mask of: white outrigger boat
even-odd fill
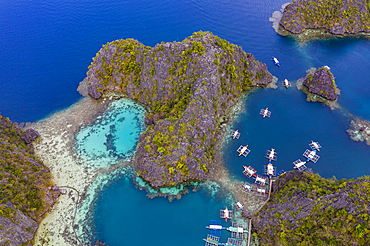
[[[317,160],[321,157],[317,155],[317,151],[316,149],[311,151],[307,149],[304,153],[303,156],[307,158],[306,162],[311,161],[315,163],[317,162]]]
[[[306,161],[302,161],[299,159],[297,160],[294,162],[293,161],[294,167],[294,168],[299,170],[301,171],[303,171],[308,168],[307,167],[305,164],[306,164]]]
[[[266,184],[268,184],[267,179],[267,177],[263,177],[263,176],[257,174],[255,179],[255,183],[262,186]]]
[[[271,161],[271,160],[276,161],[277,159],[277,153],[273,147],[271,150],[267,150],[265,154],[265,157]]]
[[[268,110],[268,108],[264,109],[261,109],[260,114],[261,115],[264,117],[262,118],[269,117],[271,116],[271,111]]]
[[[311,142],[309,145],[313,151],[314,150],[320,151],[321,146],[322,147],[318,142],[314,142],[312,139]]]
[[[234,207],[238,210],[243,210],[244,212],[244,204],[245,203],[241,202],[236,201],[234,205]]]
[[[287,87],[285,88],[291,87],[291,82],[290,82],[286,79],[282,81],[282,86]]]
[[[233,217],[233,210],[228,210],[227,206],[224,210],[220,209],[220,218],[224,218],[225,220],[226,223],[228,218],[232,219]]]
[[[256,170],[250,166],[246,167],[247,166],[243,166],[244,170],[243,173],[249,178],[253,176],[256,177],[255,172],[256,174]]]
[[[237,151],[239,154],[239,156],[243,155],[245,158],[250,152],[249,148],[248,150],[248,145],[244,146],[241,145],[237,150]]]
[[[271,59],[274,63],[276,66],[280,67],[280,63],[278,59],[276,57],[272,57],[272,59]]]
[[[235,139],[239,139],[239,138],[241,134],[242,133],[238,132],[238,130],[234,131],[233,131],[231,135],[233,138],[233,139],[237,138]]]

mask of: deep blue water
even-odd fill
[[[209,31],[242,47],[247,52],[253,53],[257,59],[267,64],[269,71],[281,80],[286,78],[292,81],[304,76],[308,68],[329,65],[342,92],[337,102],[356,116],[370,119],[370,78],[370,44],[368,40],[350,38],[311,42],[300,48],[293,38],[278,36],[268,19],[286,0],[242,1],[197,1],[193,0],[179,1],[116,1],[81,1],[71,0],[0,1],[0,65],[0,113],[14,121],[20,122],[37,121],[69,106],[81,98],[76,90],[79,81],[83,79],[92,58],[104,43],[117,39],[132,37],[151,47],[162,41],[180,41],[197,30]],[[292,162],[301,157],[311,139],[320,142],[323,147],[318,164],[307,164],[325,177],[350,178],[370,174],[370,169],[367,163],[370,154],[369,147],[364,144],[351,141],[346,132],[349,126],[348,119],[338,110],[333,111],[319,103],[306,103],[304,94],[293,87],[288,89],[266,90],[257,91],[246,101],[246,112],[240,114],[239,122],[234,125],[243,133],[239,141],[232,141],[225,149],[225,159],[233,175],[239,179],[246,180],[241,171],[243,165],[251,165],[261,172],[261,165],[268,161],[263,156],[266,149],[275,148],[279,155],[276,164],[279,170],[292,168]],[[217,218],[220,202],[201,197],[198,193],[186,195],[182,200],[171,203],[164,199],[149,200],[129,183],[114,184],[103,196],[107,202],[99,203],[97,215],[106,219],[97,221],[97,227],[102,228],[99,236],[111,245],[119,245],[127,225],[138,228],[145,223],[156,219],[156,211],[181,211],[177,222],[188,226],[205,226],[203,221]],[[116,205],[134,209],[128,199],[134,199],[134,204],[141,204],[144,208],[136,214],[137,218],[124,222],[116,220]],[[186,245],[202,245],[201,236],[195,232],[185,233]],[[167,232],[155,234],[156,242],[172,242],[179,235]],[[244,143],[250,144],[250,156],[237,158],[235,148]],[[209,212],[199,213],[201,220],[190,217],[194,211],[188,209],[191,203],[201,211],[210,206]],[[268,106],[272,111],[271,118],[262,120],[258,113],[260,109]],[[164,215],[158,223],[171,226],[176,220]],[[142,237],[142,231],[138,230],[126,234],[127,240]],[[271,56],[278,57],[282,65],[279,69],[270,63]],[[116,228],[117,232],[109,230],[103,228]],[[203,237],[206,232],[199,229]]]
[[[202,189],[200,191],[186,195],[181,199],[170,202],[165,198],[157,198],[150,200],[146,197],[146,192],[136,189],[130,178],[122,178],[103,192],[97,205],[95,220],[97,226],[96,230],[98,239],[105,242],[110,245],[161,245],[165,246],[182,245],[203,245],[202,238],[205,238],[209,230],[204,227],[210,224],[210,219],[216,219],[220,212],[220,208],[225,206],[224,202],[216,197],[211,196],[206,190]],[[228,233],[223,231],[220,242],[226,242]],[[228,222],[222,221],[222,226],[231,226],[230,219]]]

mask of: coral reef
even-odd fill
[[[364,120],[357,118],[353,118],[355,119],[351,121],[351,129],[348,129],[347,131],[350,136],[352,140],[357,141],[361,141],[361,142],[365,141],[367,145],[370,145],[370,122],[366,120]]]

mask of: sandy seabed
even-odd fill
[[[66,189],[67,193],[60,196],[52,213],[48,214],[40,224],[34,239],[34,245],[40,246],[43,245],[53,246],[70,245],[79,245],[79,243],[72,226],[75,214],[77,202],[83,200],[83,202],[79,202],[76,221],[86,213],[94,195],[92,191],[97,187],[88,187],[98,178],[102,183],[105,180],[101,178],[107,175],[113,175],[119,172],[125,172],[124,169],[130,162],[121,163],[105,169],[95,167],[88,162],[81,160],[74,149],[75,136],[81,128],[89,124],[106,110],[109,105],[115,98],[111,96],[104,99],[94,100],[89,97],[84,98],[66,110],[56,113],[50,117],[30,126],[40,133],[41,139],[34,144],[36,154],[49,168],[53,176],[54,182],[63,189]],[[78,237],[83,234],[83,228],[79,225],[75,226]]]

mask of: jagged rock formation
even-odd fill
[[[370,240],[370,219],[369,212],[370,208],[369,204],[370,200],[370,186],[369,177],[364,177],[357,180],[344,180],[338,181],[334,179],[326,179],[322,178],[317,174],[311,174],[299,171],[291,171],[280,177],[274,184],[274,190],[269,201],[258,214],[252,217],[254,226],[263,245],[366,245]]]
[[[266,65],[257,61],[253,55],[245,53],[241,48],[207,32],[198,32],[181,42],[164,43],[158,44],[153,48],[147,47],[132,39],[118,40],[103,46],[94,59],[87,74],[89,95],[97,99],[107,90],[121,91],[129,97],[145,105],[150,111],[146,116],[145,121],[148,125],[148,130],[140,135],[137,154],[136,155],[138,175],[154,187],[173,186],[186,181],[197,181],[206,179],[209,166],[214,155],[213,151],[216,141],[215,136],[219,120],[237,101],[242,93],[256,86],[266,86],[272,79],[272,75],[266,70]]]
[[[22,244],[22,243],[30,241],[33,237],[35,232],[38,227],[38,225],[36,221],[26,216],[20,211],[16,209],[16,215],[11,219],[0,215],[0,245],[4,245],[7,241],[9,246],[17,246]],[[10,203],[6,204],[0,204],[0,207],[4,210],[8,208],[15,209],[15,207]]]
[[[355,34],[362,32],[366,33],[370,33],[370,16],[369,12],[370,0],[325,0],[321,1],[315,0],[293,0],[284,10],[283,16],[280,21],[280,25],[286,30],[294,34],[299,34],[308,29],[321,29],[334,35]]]
[[[303,82],[303,86],[305,86],[308,90],[308,92],[318,95],[325,99],[330,100],[335,100],[339,97],[337,95],[338,93],[337,88],[334,79],[334,77],[329,68],[329,67],[325,66],[320,68],[313,74],[308,73]]]
[[[31,240],[38,226],[36,222],[40,221],[45,212],[53,205],[59,193],[48,189],[48,186],[52,184],[49,170],[33,153],[33,147],[31,141],[35,140],[39,135],[36,130],[29,129],[24,132],[7,118],[0,115],[0,245],[20,245]]]

